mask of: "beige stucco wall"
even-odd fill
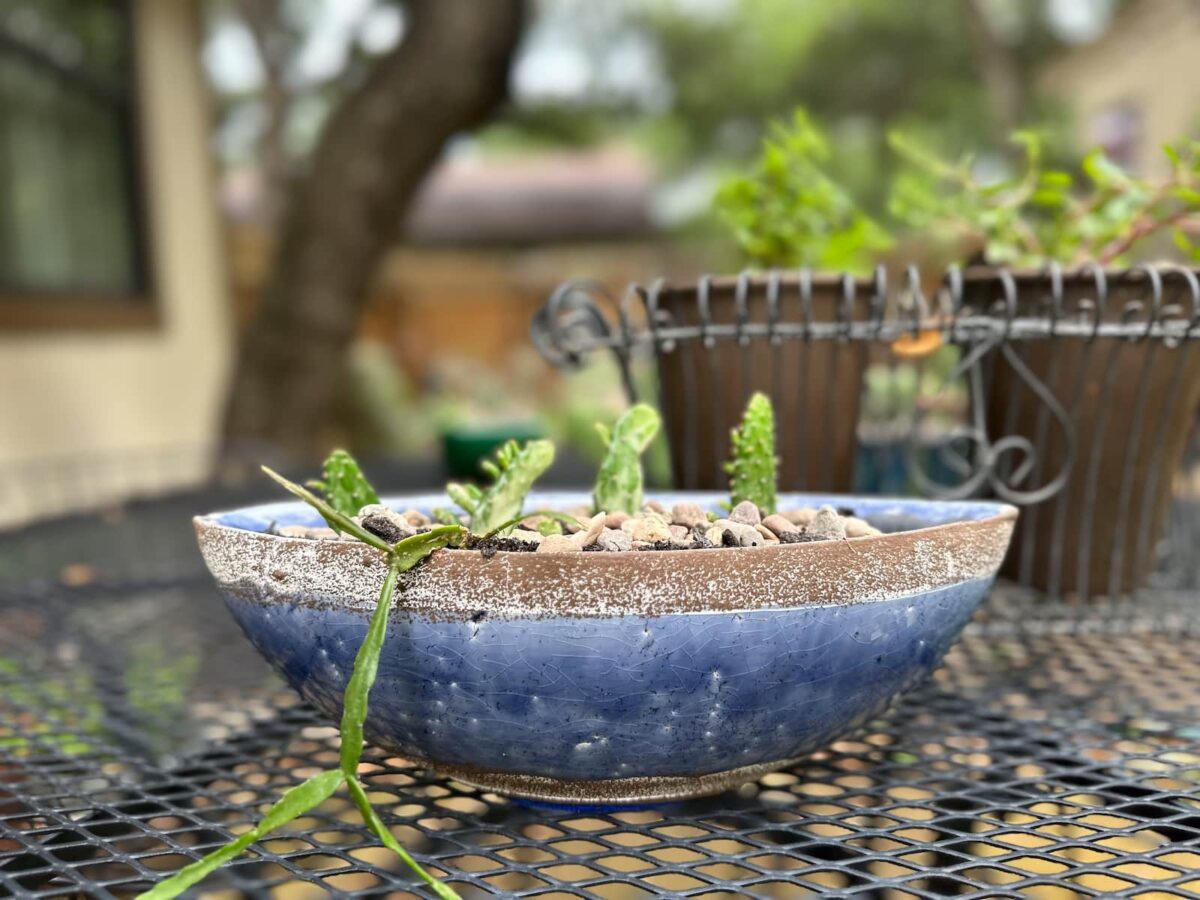
[[[1141,111],[1141,139],[1137,148],[1137,166],[1147,173],[1161,172],[1169,166],[1160,149],[1163,144],[1195,136],[1200,123],[1200,5],[1194,0],[1137,0],[1126,7],[1102,38],[1091,45],[1066,51],[1044,69],[1040,80],[1042,88],[1066,102],[1073,111],[1076,140],[1082,148],[1095,142],[1092,126],[1099,114],[1125,103]]]
[[[213,175],[208,150],[208,110],[199,57],[199,24],[193,4],[182,0],[136,0],[137,46],[154,278],[162,323],[151,330],[98,332],[0,332],[0,524],[16,522],[30,513],[27,492],[12,482],[43,472],[46,479],[78,480],[92,502],[199,477],[216,430],[232,347]],[[143,461],[109,474],[97,466],[89,484],[88,459],[120,458],[131,449],[144,452]],[[50,505],[64,505],[70,500],[52,485],[46,496]],[[172,448],[187,448],[177,464],[169,459]],[[59,469],[59,460],[79,459]]]

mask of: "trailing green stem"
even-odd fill
[[[379,838],[382,843],[403,861],[444,900],[460,900],[460,895],[447,885],[427,873],[394,837],[381,820],[371,804],[358,778],[349,778],[347,783],[351,797],[369,829]]]
[[[251,844],[321,804],[333,794],[344,780],[341,770],[327,770],[288,790],[256,826],[229,843],[184,868],[139,896],[139,900],[171,900],[244,852]]]
[[[251,844],[323,803],[345,782],[368,828],[418,876],[445,900],[459,898],[457,893],[427,873],[384,827],[357,778],[363,745],[363,730],[368,711],[368,698],[376,677],[399,575],[413,568],[437,549],[464,541],[467,531],[460,525],[441,525],[392,545],[365,531],[361,532],[374,539],[366,542],[384,551],[388,567],[378,602],[369,624],[367,634],[357,653],[354,668],[344,693],[339,769],[324,771],[286,792],[255,827],[142,894],[142,900],[171,900],[244,852]],[[336,522],[353,535],[362,530],[344,515],[305,489],[264,467],[268,475],[318,510],[332,525]]]

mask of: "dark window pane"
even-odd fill
[[[139,294],[144,288],[136,183],[136,150],[133,130],[134,88],[128,6],[123,0],[0,0],[0,292]]]

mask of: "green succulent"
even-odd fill
[[[645,404],[636,404],[621,415],[610,429],[598,422],[595,426],[607,450],[598,472],[593,494],[595,511],[637,513],[642,507],[644,478],[641,457],[658,433],[661,421],[657,410]]]
[[[731,505],[735,506],[742,501],[751,501],[765,514],[775,513],[777,500],[777,465],[774,414],[771,402],[766,395],[756,391],[751,397],[746,407],[740,427],[732,430],[731,437],[732,458],[726,465],[726,471],[730,476]]]
[[[495,454],[495,461],[485,461],[480,465],[493,482],[486,488],[455,483],[448,484],[446,490],[451,499],[469,514],[471,531],[478,535],[508,530],[521,515],[525,499],[536,481],[554,461],[555,446],[550,440],[533,440],[520,445],[510,439]]]
[[[363,506],[380,503],[378,495],[365,476],[355,459],[346,450],[335,449],[324,462],[322,479],[308,481],[307,486],[321,492],[327,503],[337,511],[349,516],[356,515]]]

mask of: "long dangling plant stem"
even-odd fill
[[[345,783],[368,828],[443,900],[455,900],[460,896],[446,885],[434,878],[396,841],[372,807],[357,777],[363,744],[363,728],[368,710],[368,697],[375,680],[399,575],[414,567],[437,549],[462,541],[467,531],[460,526],[437,526],[428,532],[407,538],[394,545],[384,544],[388,569],[366,636],[357,653],[353,672],[345,690],[341,728],[340,768],[318,774],[286,792],[255,827],[140,895],[139,900],[171,900],[241,854],[256,841],[321,804]],[[325,515],[326,505],[308,492],[268,470],[271,476]]]
[[[368,827],[380,840],[384,845],[399,857],[434,890],[437,895],[445,900],[460,900],[460,896],[450,887],[427,873],[394,837],[384,824],[372,806],[360,782],[355,778],[347,781],[351,797]]]
[[[388,570],[377,606],[372,616],[366,637],[358,652],[353,673],[345,692],[343,716],[341,722],[341,769],[351,796],[369,829],[442,898],[458,898],[454,891],[427,873],[394,838],[373,809],[357,777],[363,742],[363,728],[368,710],[368,696],[376,677],[399,573],[412,568],[433,550],[446,544],[451,537],[461,534],[463,528],[455,526],[443,526],[400,542],[389,558]]]
[[[330,770],[318,774],[303,783],[288,790],[270,810],[258,825],[235,840],[182,869],[173,876],[140,895],[138,900],[170,900],[197,883],[226,863],[237,857],[256,841],[319,805],[331,796],[344,780],[340,770]]]

